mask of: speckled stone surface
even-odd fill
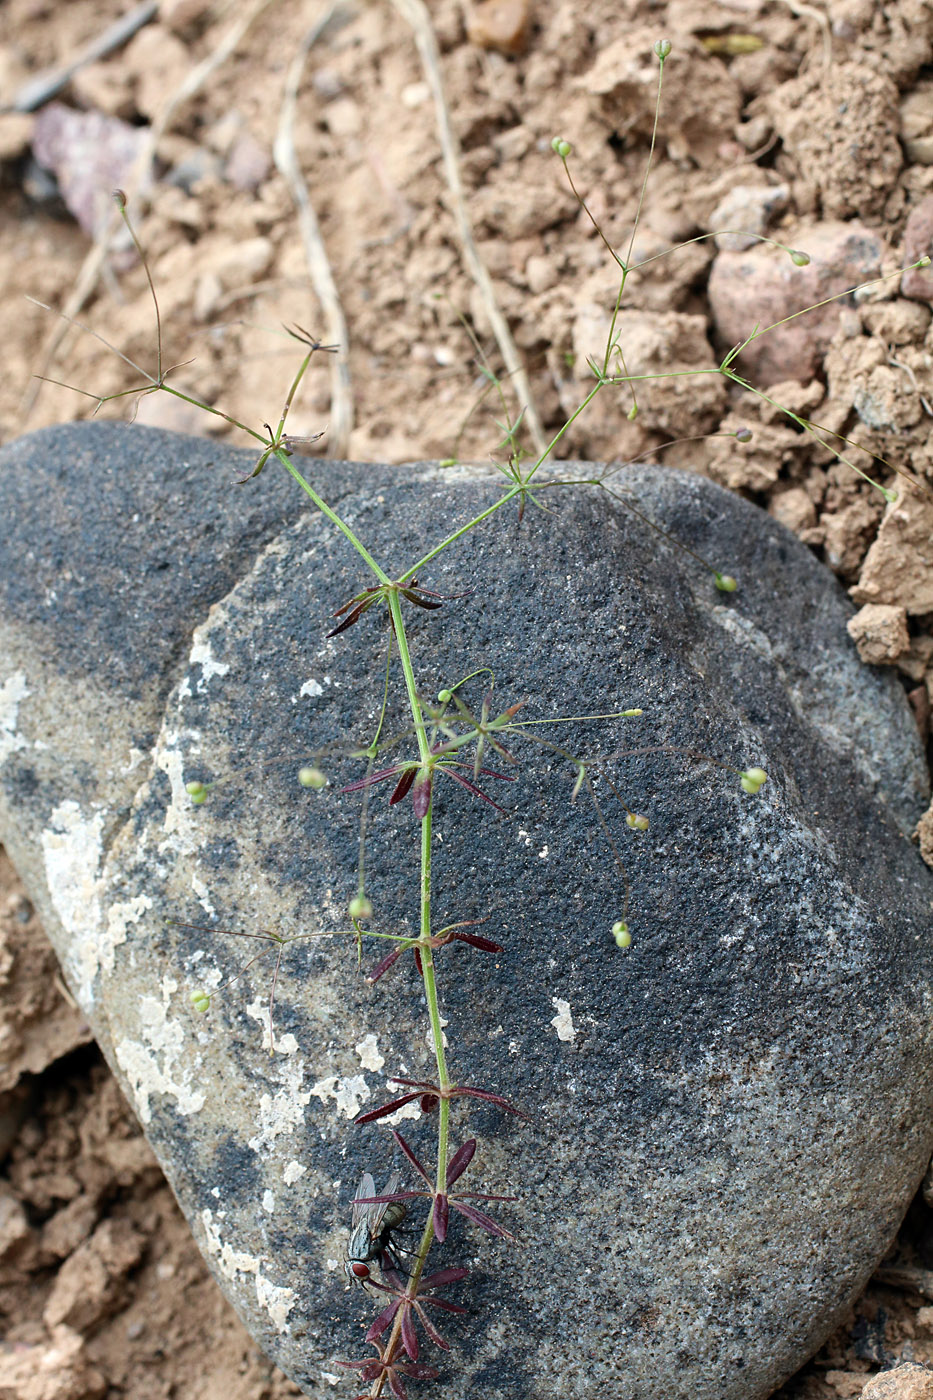
[[[442,1374],[411,1393],[488,1400],[761,1400],[829,1333],[889,1242],[929,1157],[933,1135],[933,879],[908,837],[927,800],[922,754],[897,681],[861,665],[844,627],[853,610],[830,574],[775,521],[698,477],[638,466],[616,479],[642,512],[742,582],[737,594],[717,594],[705,569],[592,489],[551,494],[552,514],[503,512],[422,572],[423,586],[471,596],[410,617],[415,671],[426,695],[487,664],[503,706],[523,698],[529,720],[640,706],[641,719],[536,730],[578,753],[615,755],[608,770],[623,800],[652,821],[638,836],[604,781],[604,814],[625,863],[632,948],[617,950],[609,931],[625,904],[625,885],[589,802],[568,802],[574,771],[551,751],[516,740],[517,782],[491,784],[507,818],[450,784],[437,788],[434,905],[439,922],[489,918],[482,931],[505,946],[495,958],[455,946],[438,955],[452,1074],[516,1099],[535,1116],[530,1127],[485,1105],[455,1112],[454,1140],[479,1138],[468,1185],[521,1198],[500,1211],[521,1243],[490,1241],[457,1217],[442,1262],[472,1269],[454,1294],[470,1314],[445,1322],[452,1352],[423,1354]],[[302,935],[341,927],[356,880],[360,796],[335,791],[364,771],[346,752],[369,741],[381,699],[388,633],[375,611],[343,636],[326,640],[333,611],[368,582],[353,553],[275,465],[248,486],[233,486],[251,454],[151,430],[97,424],[42,432],[0,452],[0,834],[37,902],[72,986],[137,1112],[219,1281],[267,1352],[314,1397],[335,1395],[336,1359],[366,1356],[360,1337],[376,1306],[346,1289],[341,1266],[353,1191],[362,1170],[388,1176],[394,1147],[384,1126],[353,1127],[350,1117],[390,1096],[386,1076],[431,1077],[421,985],[406,960],[373,989],[357,974],[355,948],[340,939],[306,939],[289,947],[278,979],[275,1056],[265,1046],[269,964],[256,965],[198,1018],[188,994],[234,975],[253,948],[182,922]],[[393,573],[497,497],[495,482],[432,468],[306,463],[316,483]],[[372,791],[367,867],[376,928],[402,932],[415,926],[418,832],[408,802],[390,809],[387,784]],[[296,767],[323,748],[331,785],[320,795],[297,787]],[[698,752],[771,775],[756,798]],[[432,1157],[431,1119],[402,1125],[414,1147]],[[215,784],[199,808],[183,790],[193,778]],[[395,705],[386,732],[406,727]]]

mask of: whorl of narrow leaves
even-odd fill
[[[357,1124],[368,1123],[390,1115],[408,1104],[418,1100],[423,1114],[434,1110],[442,1098],[451,1099],[461,1096],[476,1098],[493,1104],[512,1114],[530,1122],[529,1116],[503,1097],[490,1091],[463,1085],[455,1085],[443,1090],[437,1085],[429,1081],[419,1081],[393,1076],[388,1083],[401,1085],[410,1088],[409,1092],[379,1107],[359,1114],[353,1121]]]

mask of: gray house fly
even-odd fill
[[[407,1213],[405,1202],[386,1202],[360,1205],[360,1201],[377,1195],[373,1176],[367,1172],[362,1175],[353,1203],[351,1221],[351,1232],[347,1247],[345,1269],[350,1279],[365,1286],[371,1276],[370,1264],[386,1255],[394,1267],[399,1267],[391,1243],[391,1232],[399,1226]],[[396,1171],[389,1179],[381,1195],[391,1195],[396,1191],[400,1177]]]

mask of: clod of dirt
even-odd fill
[[[906,608],[884,604],[866,604],[847,622],[847,631],[856,644],[861,659],[868,664],[879,665],[893,664],[910,646]]]
[[[84,1339],[69,1327],[63,1326],[56,1329],[50,1342],[44,1341],[37,1345],[19,1346],[0,1356],[0,1400],[99,1400],[107,1393],[108,1385],[100,1371],[90,1363],[84,1349]]]
[[[738,345],[759,327],[776,326],[742,350],[737,363],[738,370],[766,387],[787,379],[806,381],[813,377],[851,299],[844,298],[819,306],[815,305],[879,275],[884,246],[878,234],[863,225],[853,222],[800,226],[784,236],[791,246],[810,254],[811,263],[798,268],[784,250],[761,244],[740,253],[721,251],[714,261],[709,280],[709,301],[718,336],[727,345]],[[809,305],[815,308],[801,316],[794,315]],[[774,325],[789,316],[795,317],[786,325]]]
[[[205,17],[212,7],[212,0],[160,0],[159,9],[159,19],[161,23],[177,33],[183,34]]]
[[[533,236],[562,223],[576,213],[576,205],[571,195],[556,179],[553,160],[541,155],[540,161],[531,160],[533,175],[531,183],[522,186],[521,198],[516,198],[514,173],[508,166],[489,169],[487,177],[471,199],[471,213],[477,230],[487,229],[498,240],[510,241]]]
[[[33,1238],[33,1232],[29,1224],[24,1208],[16,1195],[4,1187],[0,1192],[0,1263],[5,1264],[16,1258]]]
[[[900,499],[888,506],[876,539],[869,550],[857,585],[849,591],[857,604],[884,602],[903,606],[911,616],[933,612],[933,502],[926,496],[907,491]]]
[[[159,24],[143,27],[124,49],[122,67],[134,81],[134,100],[138,112],[148,120],[156,119],[166,100],[166,95],[173,91],[179,74],[184,73],[190,64],[186,47],[178,37]]]
[[[640,423],[677,437],[686,434],[688,422],[704,421],[710,428],[725,405],[725,383],[715,372],[715,365],[706,336],[705,318],[676,312],[652,314],[632,309],[625,317],[624,366],[616,358],[610,361],[609,372],[636,376],[635,393]],[[603,308],[591,304],[578,307],[573,327],[574,371],[581,382],[591,377],[587,357],[599,358],[610,331],[610,316]],[[670,378],[640,380],[636,377],[669,374]],[[627,402],[631,402],[630,391],[622,389]],[[708,375],[687,372],[708,369]]]
[[[712,479],[732,490],[760,492],[768,490],[777,480],[783,463],[791,461],[793,454],[806,451],[806,441],[802,434],[781,423],[757,424],[753,427],[751,439],[747,442],[736,439],[735,433],[755,421],[754,407],[749,412],[743,404],[723,418],[717,431],[725,436],[718,436],[710,443],[705,470]]]
[[[870,1380],[861,1392],[862,1400],[933,1400],[933,1372],[927,1368],[913,1363],[904,1363],[889,1371],[881,1373]]]
[[[133,86],[131,75],[121,66],[103,62],[96,62],[80,68],[70,82],[70,97],[80,108],[99,112],[111,117],[129,120],[136,115],[136,105],[133,99]]]
[[[890,301],[869,302],[860,307],[860,314],[863,325],[868,332],[878,337],[887,346],[898,346],[922,342],[930,327],[931,311],[911,300],[897,299]]]
[[[901,133],[908,162],[926,165],[933,164],[933,83],[927,81],[919,83],[902,97],[900,107]]]
[[[815,504],[806,490],[801,487],[791,487],[786,490],[775,493],[769,504],[769,513],[771,514],[799,537],[817,525],[817,514]]]
[[[922,680],[933,658],[933,637],[925,632],[911,638],[911,644],[909,650],[898,658],[898,669],[913,680],[918,681]]]
[[[31,114],[9,112],[0,114],[0,161],[10,161],[18,159],[28,150],[32,140],[35,119]]]
[[[710,216],[709,225],[711,230],[730,230],[716,233],[715,244],[721,250],[742,251],[756,244],[773,217],[787,206],[791,188],[786,184],[739,185],[733,188],[717,205]]]
[[[467,32],[469,41],[483,48],[497,50],[503,53],[512,55],[520,53],[526,47],[531,16],[529,0],[481,0],[468,19]]]
[[[818,178],[823,215],[834,218],[878,216],[901,171],[903,155],[898,138],[899,126],[898,91],[891,79],[857,62],[842,62],[825,70],[816,64],[802,76],[780,86],[767,101],[776,133],[782,138],[785,156],[778,167],[790,165],[793,179],[805,175]]]
[[[97,1326],[119,1306],[125,1306],[124,1278],[140,1261],[146,1242],[128,1221],[110,1218],[102,1222],[90,1237],[71,1254],[59,1272],[44,1311],[44,1321],[50,1330],[61,1324],[80,1331],[87,1331]]]
[[[812,447],[812,440],[775,406],[779,403],[806,420],[822,401],[824,390],[817,379],[806,384],[790,379],[772,389],[773,403],[766,402],[753,393],[745,393],[720,423],[717,434],[709,443],[705,471],[715,480],[731,489],[764,492],[774,485],[781,471],[805,460]],[[807,498],[804,527],[797,511],[794,517],[801,528],[812,528],[816,523],[814,504]],[[795,512],[793,499],[771,513],[794,529],[794,524],[780,511]],[[736,440],[734,434],[743,427],[751,430],[751,438],[747,441]]]
[[[665,66],[665,81],[677,89],[677,102],[661,113],[660,136],[672,157],[703,166],[715,165],[721,160],[721,148],[740,121],[740,92],[722,59],[706,54],[697,43],[675,47]],[[654,120],[657,91],[657,61],[652,48],[659,36],[656,26],[630,32],[603,47],[589,70],[577,83],[590,96],[592,116],[611,133],[649,137]]]
[[[925,256],[933,256],[933,196],[926,196],[910,211],[905,228],[904,243],[904,263],[912,263]],[[933,302],[933,266],[922,268],[909,268],[901,277],[901,289],[904,296],[913,299]]]
[[[868,428],[902,433],[920,422],[925,412],[923,397],[933,396],[933,381],[922,350],[918,360],[919,374],[908,362],[908,356],[894,356],[881,338],[875,336],[847,335],[841,330],[824,358],[830,396],[833,400],[850,402],[861,420]],[[883,303],[869,310],[882,310]]]

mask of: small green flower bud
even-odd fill
[[[621,948],[626,948],[631,945],[632,939],[627,922],[623,919],[615,922],[612,927],[612,934],[617,946]]]
[[[741,786],[746,793],[753,795],[757,794],[760,788],[767,780],[767,775],[764,769],[756,767],[743,771],[740,778]]]
[[[733,576],[715,571],[715,586],[720,591],[730,593],[736,591],[738,586],[737,581]]]
[[[654,45],[654,53],[662,63],[669,56],[672,50],[672,44],[670,40],[666,39],[660,39]]]
[[[627,824],[632,830],[644,831],[648,829],[650,824],[648,818],[641,814],[635,813],[629,813],[626,819]]]
[[[448,468],[457,465],[457,458],[447,458],[439,461],[438,465],[442,468]]]
[[[566,160],[568,156],[572,153],[572,147],[570,143],[563,139],[555,136],[551,142],[551,146],[554,151],[562,160]]]
[[[363,895],[356,895],[350,901],[348,907],[348,911],[352,919],[359,921],[372,919],[373,913],[373,905],[367,896]]]
[[[318,791],[324,788],[327,783],[327,776],[317,767],[309,766],[300,768],[298,775],[298,780],[301,786]]]
[[[895,503],[899,497],[899,493],[894,488],[881,487],[880,489],[885,501],[891,504]]]
[[[644,713],[642,709],[638,708],[633,708],[621,712],[622,717],[636,717],[640,716]]]
[[[790,256],[793,263],[797,266],[803,267],[809,265],[811,258],[807,253],[800,250],[790,250]]]
[[[191,1004],[194,1010],[201,1014],[205,1013],[209,1010],[211,1002],[211,996],[202,990],[192,991],[190,998]]]
[[[448,689],[444,688],[438,692],[438,702],[445,705],[450,703],[453,697],[453,693]]]
[[[735,431],[735,437],[737,441],[744,443],[751,441],[753,435],[751,431],[748,427],[743,427]]]
[[[189,796],[195,798],[206,791],[205,785],[199,780],[191,780],[185,784],[185,789]]]
[[[929,267],[931,263],[931,259],[928,255],[924,255],[919,259],[915,265],[918,268],[922,268]]]
[[[627,421],[634,422],[638,415],[638,408],[637,403],[633,403],[627,414]]]

